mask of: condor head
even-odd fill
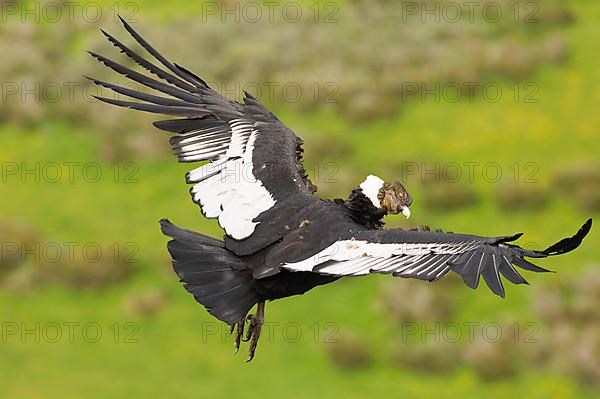
[[[396,214],[401,213],[407,218],[411,217],[409,208],[412,203],[412,198],[404,186],[398,181],[391,183],[386,182],[374,175],[369,175],[360,186],[364,195],[367,196],[376,208],[384,210],[389,214]]]

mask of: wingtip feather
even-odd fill
[[[122,23],[122,24],[126,26],[126,27],[129,26],[129,25],[123,17],[119,14],[117,14],[118,17]]]
[[[570,252],[579,247],[584,239],[588,234],[590,232],[592,224],[592,218],[588,218],[575,235],[565,238],[550,246],[542,251],[543,254],[549,256],[557,255]]]
[[[163,218],[159,221],[161,231],[163,234],[169,237],[173,237],[174,235],[173,227],[174,225],[169,219]]]

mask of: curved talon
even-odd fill
[[[247,342],[251,339],[253,330],[254,330],[255,326],[255,324],[254,319],[256,315],[255,314],[251,314],[246,316],[245,321],[249,321],[250,322],[248,328],[246,332],[246,336],[242,338],[242,342]]]
[[[260,302],[257,307],[257,312],[247,318],[250,320],[250,325],[248,328],[246,335],[246,341],[250,341],[249,351],[249,355],[247,361],[245,362],[249,362],[253,360],[264,322],[264,302]]]
[[[236,326],[237,328],[236,335],[234,341],[234,346],[235,350],[234,354],[238,353],[243,334],[244,333],[245,317],[241,319],[233,325],[231,327],[231,334]]]
[[[249,362],[253,360],[260,335],[262,327],[263,322],[257,322],[257,323],[254,330],[253,329],[252,337],[249,348],[249,356],[246,362]]]

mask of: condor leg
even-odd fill
[[[248,329],[246,333],[245,342],[250,341],[249,352],[249,358],[245,361],[250,362],[254,358],[255,352],[258,342],[263,324],[264,324],[264,316],[265,302],[259,302],[257,306],[257,313],[246,316],[249,323]]]

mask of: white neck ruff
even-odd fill
[[[373,175],[369,175],[360,185],[360,189],[361,188],[365,196],[367,196],[375,207],[379,209],[382,208],[378,197],[379,191],[383,185],[384,181],[378,177]]]

